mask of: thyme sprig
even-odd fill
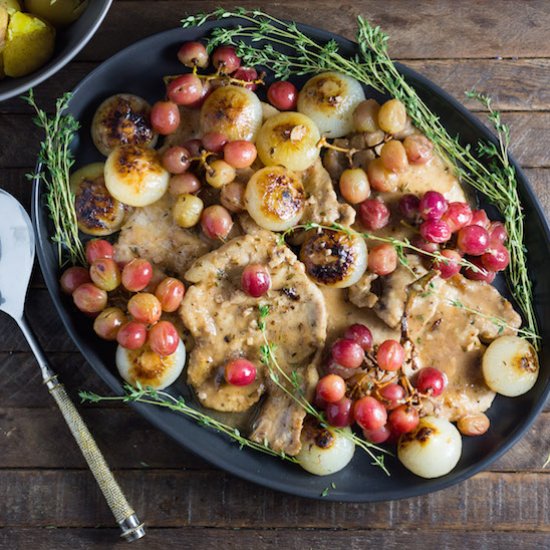
[[[237,428],[228,425],[188,405],[182,397],[175,397],[167,392],[149,387],[144,387],[138,383],[135,387],[125,383],[124,388],[125,394],[121,396],[101,396],[93,392],[83,391],[78,392],[82,402],[91,402],[95,403],[108,401],[137,402],[165,408],[184,415],[194,420],[199,424],[210,428],[231,438],[242,448],[246,447],[295,463],[299,462],[296,458],[289,456],[285,453],[275,451],[266,444],[253,441],[243,436]]]
[[[183,27],[200,26],[210,19],[241,18],[245,23],[231,28],[217,27],[212,32],[207,45],[210,50],[220,44],[233,44],[247,65],[260,65],[272,70],[276,78],[286,78],[329,70],[335,70],[350,76],[382,93],[388,93],[402,102],[415,125],[432,141],[439,154],[449,161],[458,177],[485,196],[500,212],[504,219],[510,238],[510,262],[507,273],[510,290],[524,316],[528,330],[534,334],[539,334],[533,306],[532,286],[527,269],[527,254],[524,243],[524,220],[517,187],[516,173],[508,158],[509,130],[502,122],[498,113],[491,107],[489,97],[471,91],[470,96],[482,102],[489,110],[489,117],[497,133],[498,145],[488,142],[480,143],[475,154],[468,145],[461,145],[458,138],[451,137],[436,115],[432,112],[398,70],[388,54],[388,36],[378,27],[373,27],[363,17],[358,17],[358,31],[359,55],[347,57],[339,53],[339,46],[333,39],[324,44],[317,43],[297,28],[296,24],[283,21],[261,11],[240,8],[230,11],[220,8],[210,13],[201,13],[182,20]],[[532,342],[538,349],[538,339]]]
[[[328,225],[322,225],[312,221],[307,223],[294,226],[279,234],[278,237],[279,244],[282,244],[287,236],[297,230],[302,229],[306,230],[316,229],[334,231],[340,231],[350,235],[356,235],[368,240],[391,244],[396,250],[398,259],[403,266],[409,267],[405,252],[407,250],[429,257],[441,263],[446,265],[450,262],[449,258],[445,257],[439,251],[431,252],[427,251],[413,245],[407,238],[399,239],[389,236],[381,236],[368,232],[359,232],[350,227],[335,223]],[[468,268],[475,272],[479,272],[480,268],[466,259],[462,258],[457,264]]]
[[[74,202],[74,195],[69,186],[69,174],[74,161],[70,148],[71,143],[75,134],[79,128],[79,124],[72,115],[64,114],[72,95],[67,93],[57,99],[54,114],[51,118],[36,104],[32,88],[26,96],[21,97],[37,112],[33,122],[44,131],[44,136],[39,153],[38,158],[41,168],[40,172],[28,175],[28,179],[40,178],[46,186],[46,202],[54,227],[54,232],[52,239],[57,245],[59,262],[61,266],[68,262],[72,264],[86,264],[84,249],[83,245],[79,237],[77,220]]]
[[[260,349],[261,362],[268,368],[270,378],[281,390],[298,404],[309,415],[316,419],[322,427],[329,427],[324,414],[317,410],[308,400],[304,394],[301,377],[295,370],[290,375],[279,365],[275,352],[276,347],[267,337],[265,320],[269,314],[270,310],[269,305],[263,303],[259,308],[259,318],[258,325],[264,342]],[[330,426],[332,431],[343,437],[352,441],[372,458],[372,464],[379,467],[389,476],[390,474],[385,464],[385,454],[392,454],[390,452],[371,443],[346,430]],[[384,454],[376,454],[375,452],[384,453]]]

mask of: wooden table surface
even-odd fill
[[[285,549],[333,548],[359,549],[377,544],[387,548],[550,548],[550,471],[541,468],[550,450],[550,407],[546,409],[522,441],[488,470],[455,487],[427,496],[389,503],[349,504],[305,500],[258,487],[216,469],[177,446],[129,408],[86,405],[79,408],[131,502],[148,526],[148,536],[133,547],[152,549],[280,548]],[[303,1],[262,3],[272,14],[305,22],[353,38],[356,15],[361,13],[390,33],[392,56],[420,71],[472,108],[478,108],[464,99],[463,91],[474,87],[490,94],[510,125],[515,156],[525,169],[548,215],[550,203],[550,1],[397,1]],[[0,549],[54,548],[59,549],[122,547],[112,517],[62,419],[43,385],[33,358],[15,324],[2,315],[0,325]],[[175,26],[184,15],[220,5],[235,6],[233,2],[190,0],[185,1],[116,1],[99,31],[75,61],[35,90],[39,101],[50,109],[55,97],[74,86],[99,63],[138,39]],[[73,345],[56,315],[39,273],[34,275],[27,308],[33,327],[73,397],[79,389],[108,391]],[[0,103],[0,185],[29,207],[31,186],[23,176],[35,163],[39,138],[26,105],[18,99]],[[235,4],[256,8],[260,2],[239,1]]]

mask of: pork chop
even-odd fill
[[[189,383],[195,390],[199,400],[206,407],[221,411],[234,412],[247,410],[259,401],[264,391],[267,395],[252,429],[251,439],[260,442],[266,441],[275,450],[295,455],[300,449],[300,433],[305,412],[298,404],[274,383],[261,359],[261,347],[265,343],[258,323],[260,303],[269,305],[270,311],[265,321],[267,340],[274,345],[278,364],[290,376],[294,371],[301,382],[303,392],[310,398],[317,381],[317,369],[326,336],[327,318],[323,297],[319,289],[307,277],[304,267],[290,249],[278,243],[276,234],[259,229],[255,234],[235,238],[220,248],[195,261],[185,275],[186,279],[194,284],[187,290],[180,311],[183,322],[194,338],[195,346],[190,354],[187,374]],[[253,298],[242,291],[240,282],[243,269],[250,264],[263,264],[269,269],[272,282],[271,289],[261,299]],[[229,360],[244,356],[258,367],[257,381],[241,388],[224,383],[223,367]]]

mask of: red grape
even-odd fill
[[[364,227],[370,230],[375,230],[383,228],[388,224],[390,217],[390,212],[386,205],[381,201],[377,199],[368,199],[359,204],[359,217]]]
[[[174,175],[174,176],[170,178],[169,185],[169,191],[171,195],[189,194],[196,193],[201,187],[201,183],[197,176],[187,171],[186,173]]]
[[[226,136],[218,132],[211,132],[204,134],[201,141],[205,149],[210,152],[219,153],[223,150],[228,140]]]
[[[190,73],[178,77],[171,81],[167,86],[167,93],[168,99],[178,105],[183,105],[187,106],[192,104],[199,100],[202,96],[202,84],[201,80],[197,75]]]
[[[429,253],[433,253],[439,251],[439,245],[436,243],[429,242],[419,235],[416,235],[412,240],[412,245],[419,249]]]
[[[363,430],[363,434],[366,440],[374,444],[380,444],[385,442],[390,438],[391,432],[387,425],[385,425],[375,430]]]
[[[327,403],[336,403],[345,397],[346,389],[346,384],[343,378],[334,374],[328,374],[319,380],[316,387],[316,392],[317,396]]]
[[[277,81],[270,85],[267,93],[268,101],[276,108],[281,111],[294,110],[296,109],[298,97],[298,90],[291,82],[285,81]]]
[[[145,325],[137,321],[130,321],[119,328],[116,339],[119,345],[126,349],[133,350],[139,349],[145,344],[147,337],[147,329]]]
[[[257,90],[257,85],[255,82],[258,78],[258,74],[255,68],[249,67],[239,67],[232,76],[233,78],[250,83],[243,86],[252,91]]]
[[[397,174],[387,169],[380,158],[376,158],[367,163],[367,173],[370,186],[375,190],[381,192],[393,192],[397,190],[398,176]]]
[[[74,303],[79,310],[85,313],[93,314],[102,311],[106,306],[108,297],[106,291],[99,288],[95,285],[91,283],[85,283],[76,288],[72,295]]]
[[[185,142],[184,142],[182,146],[189,151],[190,155],[193,157],[198,157],[201,155],[202,147],[202,141],[198,139],[192,139]]]
[[[222,187],[220,194],[220,202],[229,212],[240,213],[245,209],[244,197],[245,189],[245,185],[237,181],[234,181]]]
[[[488,283],[492,283],[496,275],[495,272],[490,271],[486,269],[483,265],[481,257],[468,257],[467,260],[475,266],[477,267],[477,271],[467,266],[463,269],[463,273],[465,277],[471,280],[483,281]]]
[[[358,204],[367,199],[370,195],[370,187],[366,173],[362,168],[351,168],[343,171],[339,179],[339,189],[342,196],[349,204]]]
[[[160,302],[162,310],[166,312],[174,312],[179,308],[185,293],[185,285],[179,280],[172,277],[167,277],[160,282],[155,291],[155,295]]]
[[[397,252],[394,246],[388,243],[384,243],[374,247],[368,251],[368,268],[371,272],[381,276],[387,275],[393,272],[397,267],[398,257]]]
[[[269,272],[265,266],[258,264],[251,264],[244,268],[241,278],[241,286],[243,291],[251,297],[257,298],[267,293],[271,286],[271,278]]]
[[[423,367],[418,373],[415,385],[419,392],[436,397],[442,394],[447,384],[447,378],[445,374],[437,368],[431,367]]]
[[[383,145],[380,154],[380,158],[386,169],[387,169],[395,173],[400,173],[406,170],[409,165],[407,155],[402,143],[398,140],[390,140]]]
[[[110,307],[105,309],[95,318],[93,326],[95,333],[102,338],[106,340],[112,341],[116,340],[120,328],[127,320],[126,316],[122,310],[116,307]]]
[[[225,239],[233,227],[233,221],[230,214],[223,206],[217,205],[212,205],[203,210],[200,221],[202,230],[207,237],[211,239]]]
[[[189,151],[183,147],[179,146],[175,146],[167,149],[162,156],[162,164],[166,170],[173,174],[181,174],[187,171],[190,165],[190,161],[191,155]]]
[[[441,193],[434,191],[427,191],[420,200],[419,208],[420,216],[425,220],[439,220],[447,210],[448,206],[446,199]]]
[[[496,221],[495,222],[491,222],[488,229],[489,235],[490,244],[497,243],[504,244],[508,238],[508,234],[505,226],[502,222]]]
[[[214,50],[212,57],[212,61],[216,69],[223,74],[231,74],[239,68],[241,64],[241,60],[237,55],[234,47],[230,46],[220,46]]]
[[[403,387],[399,384],[395,383],[390,383],[378,390],[381,402],[385,405],[386,409],[391,411],[401,405],[403,400],[405,397],[405,391]]]
[[[240,358],[231,361],[227,363],[224,370],[227,383],[238,386],[246,386],[252,383],[256,378],[256,368],[254,364],[246,359]]]
[[[440,276],[444,279],[447,279],[457,274],[461,270],[460,262],[462,258],[461,254],[457,251],[452,249],[446,249],[441,251],[441,255],[445,257],[448,260],[446,262],[442,260],[434,260],[433,265],[434,269],[436,269],[440,272]]]
[[[490,245],[489,248],[481,257],[482,263],[485,268],[491,271],[502,271],[508,266],[510,259],[508,250],[503,244],[495,243]]]
[[[472,210],[472,219],[470,223],[472,225],[478,225],[487,229],[490,225],[490,221],[484,209],[477,210]]]
[[[121,273],[118,264],[112,259],[104,258],[95,260],[90,267],[90,276],[94,284],[101,289],[108,291],[114,290],[121,284]]]
[[[82,284],[91,282],[89,270],[83,267],[77,266],[67,268],[60,278],[60,285],[63,292],[67,294],[71,294]]]
[[[134,319],[146,324],[153,324],[159,320],[162,312],[162,310],[160,302],[156,296],[150,293],[138,293],[131,297],[127,305],[128,312],[132,315]]]
[[[400,343],[392,339],[388,339],[381,343],[378,348],[376,356],[377,362],[380,368],[387,371],[397,371],[402,365],[404,360],[405,354],[404,348],[402,347]]]
[[[171,322],[167,321],[160,321],[150,328],[148,336],[148,341],[149,345],[154,352],[162,356],[169,356],[176,352],[180,339],[177,330]]]
[[[416,195],[410,194],[405,194],[400,198],[399,203],[399,209],[404,218],[410,221],[415,221],[419,214],[420,199]]]
[[[340,401],[333,403],[327,403],[324,408],[327,421],[331,426],[342,427],[351,426],[354,420],[353,415],[353,404],[352,400],[344,396]]]
[[[152,106],[150,118],[154,131],[162,135],[168,135],[174,133],[180,125],[180,115],[178,107],[173,101],[159,101]]]
[[[208,67],[209,57],[207,51],[204,45],[199,42],[194,41],[190,41],[182,44],[178,52],[177,57],[182,64],[190,68],[198,67],[203,68]]]
[[[440,243],[448,242],[452,235],[451,230],[446,222],[440,219],[430,219],[423,222],[419,228],[421,236],[429,242]]]
[[[443,215],[441,219],[446,222],[453,233],[466,226],[470,225],[472,221],[472,211],[469,205],[464,202],[450,202],[447,210]]]
[[[433,152],[433,143],[424,136],[419,134],[413,134],[405,138],[403,142],[408,159],[410,163],[418,165],[427,163],[432,158]]]
[[[479,225],[469,225],[459,230],[458,235],[457,244],[460,250],[467,254],[478,256],[484,253],[488,247],[489,237],[487,230]]]
[[[405,404],[398,407],[390,413],[388,421],[393,432],[397,434],[409,433],[417,427],[419,423],[419,414],[416,408],[410,405]]]
[[[343,338],[345,339],[339,339],[334,342],[331,349],[331,354],[334,361],[343,367],[352,369],[357,368],[363,363],[364,357],[364,352],[361,346],[356,341]]]
[[[150,282],[153,276],[153,269],[151,264],[147,260],[140,258],[135,258],[125,265],[122,272],[122,285],[128,290],[132,292],[138,292],[144,289]]]
[[[238,140],[227,143],[223,148],[224,160],[230,165],[237,169],[246,168],[252,165],[257,156],[257,150],[255,145],[251,142],[243,140]]]
[[[114,249],[112,244],[106,240],[102,239],[94,239],[87,242],[85,250],[86,254],[86,259],[90,265],[97,259],[110,258],[114,258]]]
[[[337,363],[331,358],[328,363],[327,367],[325,369],[328,374],[335,374],[341,377],[346,380],[350,378],[356,374],[355,369],[346,368],[342,366]]]
[[[357,323],[349,326],[344,335],[344,339],[352,340],[359,344],[364,351],[368,351],[372,349],[373,339],[372,334],[370,330],[367,326]]]
[[[353,409],[354,417],[359,426],[365,430],[377,430],[381,428],[386,424],[387,418],[387,413],[385,407],[378,400],[371,396],[366,396],[355,402]]]

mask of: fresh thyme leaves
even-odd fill
[[[469,147],[460,144],[458,138],[452,138],[445,129],[438,118],[427,106],[399,72],[389,56],[387,47],[388,37],[379,27],[372,27],[363,17],[358,17],[358,39],[360,54],[350,58],[339,54],[337,43],[332,40],[324,44],[318,43],[299,30],[296,24],[282,21],[259,10],[247,10],[240,7],[230,12],[221,8],[209,13],[203,13],[191,16],[181,22],[184,27],[203,25],[207,20],[240,17],[244,23],[231,28],[218,27],[212,31],[208,44],[210,50],[220,44],[233,44],[247,65],[260,65],[272,70],[278,79],[336,69],[381,92],[386,92],[403,102],[413,122],[434,144],[437,151],[452,164],[457,176],[482,194],[498,208],[504,219],[510,239],[510,263],[507,273],[510,290],[523,314],[529,331],[534,334],[539,334],[533,307],[532,286],[528,276],[524,234],[523,215],[519,198],[515,172],[508,159],[509,130],[501,121],[498,113],[492,109],[488,97],[472,91],[470,96],[479,100],[489,109],[489,117],[497,132],[498,146],[489,142],[480,144],[476,155]],[[532,342],[538,349],[538,340]]]
[[[124,387],[125,395],[119,396],[101,396],[92,392],[82,391],[78,393],[83,402],[91,402],[95,403],[106,401],[139,402],[169,409],[182,414],[194,420],[199,424],[210,428],[226,435],[239,444],[240,448],[248,447],[254,450],[292,462],[297,463],[297,459],[287,455],[283,452],[276,452],[265,443],[255,442],[243,436],[238,429],[221,422],[188,405],[182,397],[175,397],[164,391],[138,385],[137,388],[125,383]]]
[[[264,342],[260,349],[261,360],[268,370],[270,378],[279,388],[296,402],[308,414],[314,418],[323,426],[328,426],[323,413],[319,412],[306,398],[303,391],[301,377],[295,372],[288,374],[282,368],[279,364],[275,354],[275,346],[268,340],[265,328],[265,319],[269,313],[269,309],[265,310],[264,306],[259,306],[259,325]],[[354,434],[340,428],[332,427],[330,429],[339,435],[354,442],[357,446],[364,450],[373,460],[372,464],[379,467],[389,476],[390,474],[385,464],[384,458],[384,454],[375,454],[375,450],[381,453],[391,454],[388,451],[370,443]]]
[[[367,232],[359,232],[349,227],[334,223],[329,226],[323,225],[313,222],[309,222],[305,224],[295,226],[280,234],[279,238],[284,242],[285,237],[296,230],[302,229],[306,230],[317,229],[333,231],[342,231],[349,235],[357,235],[369,240],[392,244],[396,250],[400,262],[406,267],[410,269],[409,263],[404,250],[409,250],[425,256],[430,257],[446,265],[451,261],[439,252],[429,252],[415,246],[406,238],[402,240],[392,237],[383,237]],[[481,271],[479,267],[463,258],[458,264],[475,272]]]
[[[47,204],[54,227],[54,233],[52,240],[57,244],[59,261],[61,266],[68,262],[72,264],[86,264],[83,244],[79,238],[77,220],[74,204],[74,196],[69,185],[69,173],[74,162],[70,149],[70,145],[75,134],[79,127],[79,123],[70,115],[64,114],[70,100],[71,94],[65,94],[56,101],[55,113],[51,118],[41,109],[36,105],[32,88],[27,95],[22,97],[36,112],[34,123],[45,132],[44,138],[42,142],[38,158],[41,165],[41,171],[36,174],[28,174],[29,178],[39,177],[46,184],[46,196]]]

